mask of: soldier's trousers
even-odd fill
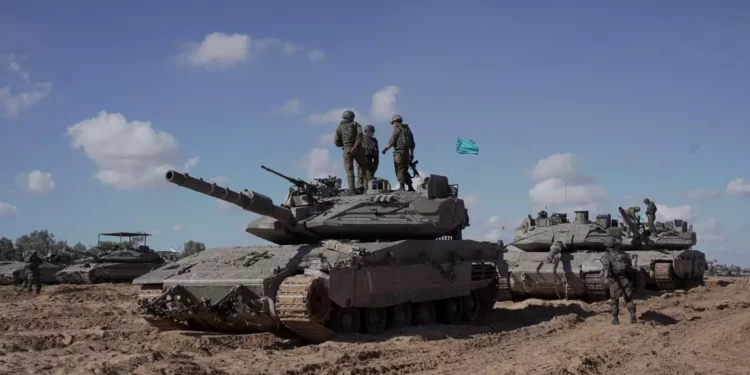
[[[634,289],[633,283],[625,276],[616,277],[610,281],[609,289],[611,298],[611,312],[613,316],[619,315],[619,299],[622,297],[626,304],[628,310],[631,314],[635,314],[635,305],[632,300],[632,297]]]
[[[365,186],[370,179],[374,178],[377,168],[374,157],[369,157],[365,156],[365,160],[366,159],[369,166],[369,171],[366,166],[363,166],[358,163],[357,162],[358,168],[357,178],[360,186]],[[370,176],[368,180],[367,176]]]
[[[409,156],[407,150],[395,150],[393,156],[394,154],[394,167],[396,176],[398,181],[402,186],[411,184],[411,179],[408,173],[409,163]]]
[[[354,190],[356,187],[355,181],[354,166],[355,159],[359,167],[360,166],[364,167],[364,171],[366,180],[370,180],[373,176],[369,172],[371,169],[369,162],[365,157],[362,149],[357,150],[357,152],[353,154],[351,153],[352,145],[343,145],[343,153],[344,167],[346,172],[348,185],[350,190]]]
[[[40,293],[41,287],[40,272],[37,270],[26,270],[25,276],[24,285],[27,289],[30,292],[34,291],[37,295]]]
[[[651,233],[655,233],[655,214],[647,214],[647,217],[649,229]]]

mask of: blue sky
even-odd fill
[[[0,158],[0,235],[13,238],[42,227],[71,242],[94,243],[96,232],[116,230],[156,231],[152,244],[161,249],[193,238],[212,246],[262,243],[241,230],[255,215],[219,205],[215,200],[160,183],[160,172],[170,166],[228,184],[233,189],[251,188],[281,201],[288,184],[260,169],[261,164],[304,178],[332,171],[343,177],[339,152],[330,141],[340,109],[355,108],[358,120],[374,124],[382,144],[387,140],[389,114],[399,112],[414,130],[421,169],[447,175],[471,201],[472,237],[492,239],[510,237],[518,219],[547,205],[550,210],[581,207],[611,212],[650,197],[661,205],[660,214],[688,217],[699,231],[699,248],[721,262],[750,264],[750,224],[749,119],[750,3],[725,1],[720,6],[694,1],[630,2],[626,5],[595,2],[516,4],[486,1],[434,2],[429,6],[391,1],[355,4],[341,1],[268,3],[220,2],[102,3],[70,0],[63,9],[50,6],[51,2],[5,1],[0,9],[0,131],[3,141]],[[480,143],[480,156],[455,154],[455,141],[460,135]],[[389,162],[383,164],[378,174],[395,181]]]

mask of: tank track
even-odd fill
[[[673,290],[677,288],[678,284],[673,271],[673,267],[671,263],[661,262],[663,263],[656,263],[654,266],[654,276],[655,282],[659,290]]]
[[[509,281],[509,277],[504,277],[498,273],[497,277],[496,298],[496,302],[508,301],[512,301],[512,294],[510,288]]]
[[[305,275],[297,275],[285,279],[279,287],[276,298],[275,309],[281,323],[286,327],[301,337],[312,342],[322,342],[327,340],[333,336],[333,331],[326,327],[320,319],[315,318],[311,310],[310,301],[311,292],[315,283],[318,278]]]
[[[584,279],[586,291],[587,299],[591,302],[604,301],[608,299],[608,291],[604,284],[604,281],[602,275],[594,273],[586,274]]]

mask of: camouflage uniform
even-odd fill
[[[608,250],[602,260],[605,281],[609,283],[611,313],[613,316],[612,324],[619,324],[619,300],[621,296],[625,302],[630,315],[630,323],[636,323],[636,307],[632,300],[634,288],[632,276],[635,271],[632,266],[632,261],[629,255],[625,251],[620,248],[616,248],[616,242],[614,238],[607,238],[604,243]]]
[[[638,206],[634,206],[627,209],[626,212],[627,216],[636,224],[634,225],[639,225],[639,221],[636,213],[640,211],[640,209]],[[628,225],[627,230],[628,234],[631,234],[631,231],[629,226]]]
[[[44,261],[34,252],[25,257],[24,261],[26,262],[24,269],[24,283],[23,285],[31,294],[32,290],[32,286],[35,293],[39,294],[41,290],[41,286],[40,273],[39,267]]]
[[[655,231],[655,215],[657,211],[657,208],[655,204],[647,198],[643,201],[647,206],[645,213],[647,217],[649,229],[653,234]]]
[[[361,141],[361,143],[365,157],[369,165],[370,171],[365,171],[366,167],[364,167],[358,163],[358,179],[361,186],[365,187],[368,181],[365,181],[365,176],[370,176],[374,177],[379,164],[379,148],[377,139],[373,136],[375,129],[373,125],[366,125],[364,129],[365,134]]]
[[[356,159],[358,166],[363,166],[366,174],[365,178],[368,180],[372,179],[372,175],[369,175],[370,168],[360,144],[362,137],[362,128],[360,124],[354,121],[355,116],[352,111],[348,110],[342,114],[342,120],[336,130],[334,140],[335,146],[343,148],[343,157],[344,165],[350,190],[354,191],[356,188],[355,181],[354,168],[353,164]]]
[[[385,154],[390,148],[394,148],[394,166],[398,182],[401,184],[399,190],[403,190],[404,186],[408,186],[408,191],[414,191],[410,175],[408,173],[408,169],[414,157],[414,152],[415,144],[413,134],[408,125],[402,123],[402,117],[397,114],[392,117],[391,123],[393,126],[393,133],[387,146],[383,149],[382,153]]]

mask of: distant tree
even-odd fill
[[[72,248],[73,251],[76,252],[80,253],[85,252],[87,251],[87,247],[81,243],[79,242],[77,242]]]
[[[13,242],[9,239],[3,236],[0,240],[0,260],[4,260],[8,261],[17,260],[19,257],[14,246]]]
[[[186,242],[183,247],[183,251],[180,258],[183,258],[200,253],[206,249],[205,244],[201,242],[191,240]]]
[[[37,230],[16,239],[15,244],[16,253],[24,256],[35,251],[41,256],[43,256],[50,252],[55,253],[63,251],[68,244],[64,241],[57,241],[54,235],[47,230]]]

